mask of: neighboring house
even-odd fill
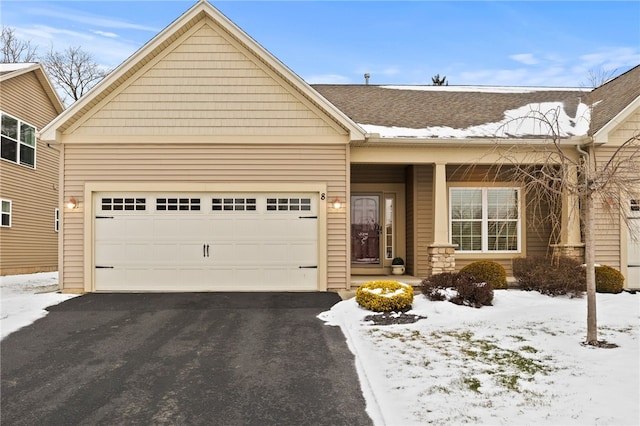
[[[0,275],[53,271],[58,269],[58,184],[59,180],[58,149],[37,138],[38,132],[55,117],[62,112],[64,108],[42,66],[37,63],[1,63],[0,68],[0,112],[1,116],[0,181],[1,222],[0,231]]]
[[[559,108],[562,137],[570,142],[566,154],[578,159],[577,145],[586,143],[590,113],[581,99],[590,91],[577,89],[343,86],[323,85],[310,86],[207,2],[200,1],[122,64],[103,81],[43,130],[42,139],[60,144],[62,199],[75,201],[74,208],[64,208],[60,276],[64,292],[107,291],[330,290],[350,288],[352,275],[379,275],[388,273],[394,256],[406,258],[407,273],[419,277],[459,267],[477,259],[494,259],[511,271],[512,257],[556,252],[581,256],[580,223],[575,215],[565,215],[558,242],[550,225],[537,223],[527,207],[522,189],[507,181],[485,180],[495,163],[511,161],[496,153],[496,147],[519,147],[512,154],[520,160],[528,159],[547,143],[547,131],[526,121],[508,122],[537,108]],[[621,256],[609,258],[611,266],[621,268]],[[469,206],[480,215],[463,214]]]

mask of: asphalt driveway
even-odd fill
[[[179,293],[175,294],[87,294],[51,307],[46,317],[4,339],[1,345],[1,424],[6,425],[133,425],[165,424],[182,425],[359,425],[370,424],[351,352],[340,329],[324,325],[316,316],[339,301],[339,296],[333,293]]]

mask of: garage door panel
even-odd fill
[[[107,266],[112,269],[95,269],[95,287],[97,291],[151,291],[316,290],[318,286],[318,245],[317,194],[236,194],[232,196],[199,193],[187,194],[142,193],[130,194],[97,194],[95,205],[97,216],[109,216],[114,219],[95,219],[94,259],[96,266]],[[101,211],[103,205],[112,210]]]

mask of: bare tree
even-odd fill
[[[48,54],[43,57],[43,64],[49,75],[55,83],[65,95],[65,101],[71,99],[71,103],[77,100],[107,75],[110,71],[103,68],[94,61],[91,54],[83,50],[79,45],[75,47],[69,47],[62,51],[54,51],[51,49]]]
[[[3,25],[1,31],[2,55],[2,63],[15,63],[34,62],[37,58],[37,46],[33,46],[30,41],[21,40],[16,37],[14,28],[8,27]]]
[[[593,68],[588,71],[588,83],[591,88],[595,88],[600,86],[604,84],[613,78],[617,73],[618,69],[608,70],[603,69],[605,68]]]
[[[432,85],[436,86],[440,86],[447,85],[448,87],[448,83],[446,80],[446,76],[444,76],[441,78],[439,74],[436,74],[436,75],[432,77]]]
[[[598,149],[591,138],[581,145],[560,137],[559,108],[551,111],[531,110],[526,116],[513,119],[507,126],[533,120],[539,124],[540,129],[547,129],[549,136],[545,143],[535,146],[507,146],[498,144],[496,148],[500,157],[508,163],[509,180],[521,183],[527,195],[527,205],[535,209],[542,204],[559,206],[572,200],[580,202],[571,211],[580,216],[584,236],[587,298],[587,333],[586,344],[598,346],[602,344],[597,337],[595,262],[595,247],[597,243],[594,231],[596,227],[596,209],[600,206],[609,213],[614,222],[621,220],[630,225],[627,213],[629,199],[637,199],[640,188],[640,131],[636,131],[627,141],[610,149]],[[556,230],[560,228],[558,209],[554,208],[545,213],[544,220],[554,222]],[[523,147],[528,153],[523,158]]]

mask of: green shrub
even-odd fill
[[[402,257],[394,257],[392,261],[392,265],[404,265],[405,263]]]
[[[586,284],[585,271],[580,261],[567,257],[559,257],[555,263],[550,258],[538,257],[528,257],[526,258],[517,258],[513,260],[513,273],[520,289],[527,291],[537,291],[543,294],[552,296],[561,295],[568,295],[572,297],[581,297],[586,289]]]
[[[413,301],[413,289],[410,285],[396,281],[388,280],[383,281],[370,281],[359,286],[356,292],[356,302],[361,306],[372,311],[379,312],[404,311],[410,309]]]
[[[595,267],[596,291],[600,293],[618,293],[622,292],[624,285],[624,277],[621,272],[609,266],[604,265]]]
[[[493,298],[493,288],[490,283],[477,279],[469,273],[459,272],[461,273],[444,273],[432,275],[430,278],[423,280],[420,287],[423,294],[432,301],[437,301],[448,300],[453,303],[463,305],[479,308],[483,306],[491,306]]]
[[[507,289],[507,277],[505,268],[497,262],[484,260],[486,261],[476,261],[464,267],[459,271],[462,273],[467,273],[479,280],[487,283],[491,285],[493,289]]]

